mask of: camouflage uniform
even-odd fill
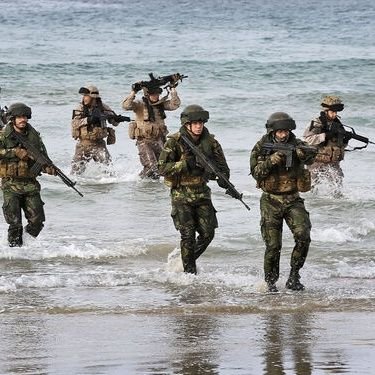
[[[85,170],[87,163],[92,160],[97,163],[108,164],[112,161],[106,145],[115,144],[115,130],[107,126],[107,121],[114,126],[118,126],[118,122],[112,117],[116,117],[115,112],[108,106],[102,103],[98,92],[92,96],[95,100],[91,105],[84,105],[83,101],[73,112],[71,125],[73,138],[78,141],[76,145],[75,154],[72,161],[72,173],[78,174],[82,174]],[[94,125],[89,123],[94,113],[98,114],[102,117],[98,123]],[[111,116],[106,120],[104,116]]]
[[[135,112],[136,120],[129,124],[129,137],[136,140],[140,159],[143,169],[140,174],[141,177],[159,178],[159,174],[157,169],[157,165],[159,157],[168,133],[165,123],[165,111],[172,111],[177,109],[180,105],[180,99],[175,88],[171,88],[171,99],[163,98],[156,103],[151,103],[146,95],[141,100],[135,100],[136,94],[134,90],[123,100],[122,107],[126,110],[131,110]]]
[[[349,139],[339,135],[340,131],[346,131],[338,117],[331,121],[327,117],[326,111],[330,108],[326,108],[321,112],[319,117],[313,119],[309,125],[305,130],[303,136],[304,139],[309,145],[318,146],[318,153],[313,164],[308,167],[311,173],[313,188],[322,183],[328,183],[332,189],[333,195],[341,195],[342,182],[344,175],[340,163],[344,158],[345,149],[348,144]],[[331,137],[326,136],[332,131],[334,128],[336,134]],[[332,101],[332,98],[338,101],[338,97],[329,96],[325,98]]]
[[[295,244],[291,257],[291,277],[299,281],[299,269],[303,267],[309,249],[311,224],[308,213],[305,208],[303,199],[299,195],[300,186],[309,184],[309,173],[303,166],[312,162],[314,155],[306,154],[300,159],[297,155],[293,155],[293,166],[286,170],[285,164],[275,165],[271,164],[270,155],[265,154],[262,150],[262,145],[266,143],[276,143],[274,132],[270,132],[258,141],[251,152],[250,163],[251,173],[257,182],[257,187],[263,190],[260,202],[261,218],[261,234],[266,246],[264,261],[264,268],[265,280],[269,286],[273,287],[279,277],[279,266],[282,243],[283,220],[285,220],[294,237]],[[304,143],[296,138],[291,131],[287,143],[297,146]],[[305,185],[304,192],[309,189]]]
[[[15,154],[15,149],[20,146],[17,141],[10,136],[14,128],[12,124],[8,123],[4,129],[0,133],[0,175],[2,178],[2,187],[4,200],[3,207],[3,212],[5,220],[9,225],[8,234],[8,241],[10,246],[21,246],[23,229],[22,226],[22,217],[21,210],[23,210],[28,223],[25,228],[26,232],[36,238],[44,226],[45,216],[43,206],[44,205],[40,195],[40,185],[30,170],[34,163],[31,159],[25,161],[18,158]],[[28,141],[42,153],[47,156],[46,149],[38,132],[28,123],[25,134]]]
[[[207,185],[208,179],[215,179],[215,176],[208,176],[203,169],[196,165],[192,170],[188,165],[189,150],[181,143],[180,134],[186,134],[201,150],[205,155],[213,161],[221,172],[229,178],[229,169],[220,145],[208,131],[205,127],[197,143],[190,136],[186,128],[182,126],[179,133],[169,136],[159,159],[159,170],[165,182],[171,189],[172,210],[171,214],[176,230],[180,231],[181,237],[181,254],[185,273],[196,273],[196,259],[203,253],[214,238],[215,229],[218,225],[216,213],[211,201],[211,190]],[[198,235],[196,240],[196,231]]]

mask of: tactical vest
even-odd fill
[[[338,146],[336,142],[329,140],[326,144],[325,146],[322,146],[318,148],[318,152],[315,158],[315,162],[320,163],[327,163],[338,162],[344,159],[344,157],[345,147],[342,147]]]
[[[0,160],[0,178],[12,177],[13,178],[17,177],[26,178],[35,178],[36,176],[30,172],[30,167],[27,161],[17,160],[19,161],[13,160]]]
[[[158,106],[148,106],[143,102],[142,108],[142,112],[138,113],[137,114],[135,123],[129,124],[129,138],[132,139],[144,138],[149,139],[157,139],[165,136],[168,132],[167,128],[164,121],[165,117],[163,106],[162,100]],[[150,107],[153,112],[153,118],[150,118]]]
[[[8,177],[15,178],[19,177],[24,178],[35,178],[36,176],[31,173],[31,168],[35,161],[30,160],[22,161],[15,156],[13,157],[0,159],[0,178],[6,178]],[[8,126],[0,132],[0,141],[4,148],[4,150],[11,150],[18,146],[16,141],[7,136],[11,131],[10,125],[6,125]],[[39,148],[42,143],[38,132],[28,124],[29,137],[29,141],[33,143],[35,147]]]
[[[268,193],[275,194],[292,194],[298,192],[306,192],[311,190],[311,175],[309,170],[305,168],[302,162],[298,161],[293,163],[292,167],[287,170],[284,166],[273,166],[271,173],[266,178],[257,181],[257,187]],[[268,157],[264,155],[258,156],[258,161],[265,161]],[[269,142],[271,138],[265,138],[265,142]],[[296,143],[292,141],[291,143],[296,145]]]
[[[79,139],[81,140],[92,141],[96,141],[101,140],[107,137],[108,136],[108,132],[107,127],[101,128],[103,127],[92,127],[94,128],[90,129],[89,130],[87,126],[83,126],[79,128]]]
[[[327,141],[323,145],[318,148],[318,152],[315,158],[315,162],[320,163],[327,163],[338,162],[344,159],[345,146],[338,143],[338,139],[332,139]],[[322,112],[319,118],[322,125],[321,131],[324,132],[328,130],[328,122],[325,114]],[[334,122],[339,124],[342,126],[340,121],[337,118]]]
[[[164,183],[169,187],[173,188],[177,188],[181,186],[201,186],[207,184],[208,179],[201,168],[195,168],[188,172],[184,172],[178,175],[164,177]],[[213,135],[209,134],[201,138],[198,148],[204,153],[207,158],[212,159],[214,155],[212,151],[212,143]],[[180,138],[180,132],[174,134],[169,137],[175,139],[176,143],[177,152],[180,157],[179,161],[185,160],[187,156],[182,146],[179,142]]]

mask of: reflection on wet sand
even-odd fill
[[[329,366],[330,359],[326,362],[320,362],[318,366],[313,362],[312,353],[317,332],[314,326],[315,318],[314,314],[306,313],[284,314],[273,314],[263,315],[261,318],[264,331],[263,350],[263,364],[264,374],[271,375],[280,375],[292,372],[297,375],[309,375],[313,374],[313,369],[319,367],[326,370],[330,369],[332,373],[347,373],[348,365],[343,361],[335,361],[335,366]],[[340,349],[332,348],[329,353],[330,357],[341,358]]]
[[[42,314],[29,314],[24,311],[2,315],[0,327],[1,331],[0,350],[1,362],[0,373],[5,374],[48,374],[47,368],[49,360],[48,355],[48,351],[45,345],[48,334]],[[25,309],[34,307],[39,304],[43,304],[41,296],[33,291],[28,290],[27,293],[21,292],[14,294],[7,295],[1,299],[10,310],[14,307],[22,306]]]

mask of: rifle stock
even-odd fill
[[[220,171],[218,169],[204,154],[198,147],[194,145],[186,135],[182,134],[181,133],[181,137],[183,141],[189,148],[198,159],[200,163],[204,168],[207,171],[214,174],[216,176],[221,180],[225,182],[226,186],[226,193],[234,198],[239,200],[249,211],[250,207],[244,202],[242,198],[243,194],[238,192],[238,191],[235,187],[224,174]]]

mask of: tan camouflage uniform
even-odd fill
[[[156,103],[152,103],[145,97],[141,100],[135,100],[136,94],[133,90],[122,102],[122,107],[126,110],[132,110],[135,114],[135,121],[129,124],[129,137],[136,140],[140,159],[143,169],[139,175],[145,177],[158,178],[159,174],[157,168],[157,163],[167,135],[168,130],[165,124],[165,115],[164,111],[173,111],[180,107],[180,99],[175,88],[171,88],[170,92],[171,96],[169,100],[165,97],[160,100]],[[150,115],[154,116],[154,120],[150,119]]]
[[[108,164],[112,161],[106,145],[115,143],[115,129],[107,127],[106,121],[116,127],[119,123],[112,119],[107,120],[103,119],[101,121],[100,126],[93,126],[88,124],[88,117],[91,116],[94,106],[85,106],[81,103],[73,112],[71,125],[73,138],[78,141],[76,145],[75,154],[72,161],[72,173],[78,174],[82,174],[85,170],[87,163],[92,160],[99,163]],[[109,106],[102,104],[101,114],[110,116],[115,114]]]

